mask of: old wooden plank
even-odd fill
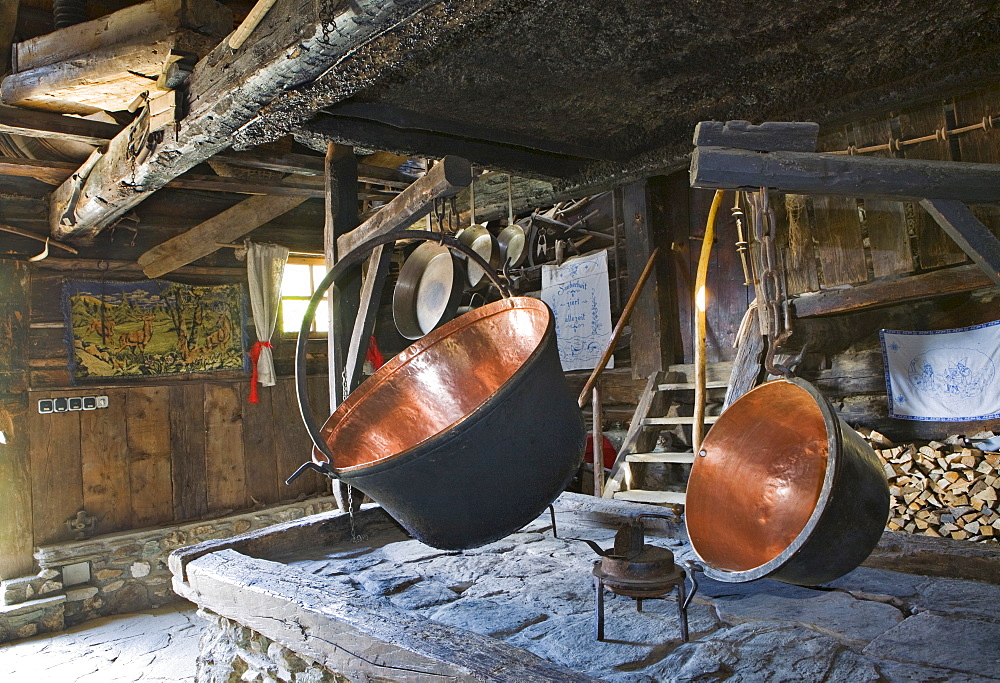
[[[453,156],[446,156],[422,177],[411,185],[376,214],[355,229],[337,238],[337,256],[341,258],[366,240],[398,230],[404,229],[430,212],[433,206],[433,200],[455,196],[472,182],[471,166],[467,160]]]
[[[708,323],[709,337],[706,358],[709,363],[732,360],[735,354],[734,344],[741,319],[753,295],[751,287],[745,286],[742,267],[736,247],[737,237],[736,223],[730,210],[735,193],[726,193],[716,223],[716,243],[713,249],[713,269],[709,270],[707,287],[709,318]]]
[[[753,189],[765,186],[781,192],[849,196],[878,196],[912,201],[924,198],[949,198],[969,202],[1000,203],[1000,165],[912,159],[896,159],[817,153],[783,152],[760,153],[716,147],[698,147],[693,153],[690,174],[691,186],[716,189]]]
[[[160,524],[172,520],[174,515],[171,463],[172,455],[170,404],[170,388],[163,386],[134,387],[127,391],[128,449],[128,464],[134,520],[131,526],[140,527]]]
[[[963,202],[954,200],[926,199],[919,203],[973,262],[977,264],[995,283],[1000,284],[1000,240],[984,225],[979,220]]]
[[[29,300],[29,266],[23,262],[6,260],[0,262],[0,338],[3,342],[0,346],[0,394],[10,394],[23,392],[27,388],[29,324],[30,307]]]
[[[921,274],[871,282],[853,287],[828,291],[795,298],[793,304],[796,316],[805,317],[828,315],[860,310],[906,301],[971,291],[992,285],[992,280],[976,265],[961,265]]]
[[[957,136],[958,147],[961,161],[1000,164],[1000,146],[996,139],[996,132],[992,130],[974,130]],[[992,90],[970,94],[955,101],[956,126],[962,127],[982,122],[985,118],[994,116],[1000,109],[1000,90]],[[1000,236],[1000,207],[980,205],[971,208],[984,224],[988,226],[995,235]]]
[[[862,241],[860,221],[856,199],[852,197],[812,196],[815,233],[815,252],[818,258],[822,277],[822,286],[827,287],[864,282],[868,277]]]
[[[373,334],[378,310],[392,260],[392,250],[387,244],[376,248],[369,257],[360,294],[360,299],[349,340],[349,344],[344,367],[347,374],[349,385],[352,390],[360,384],[365,355],[368,349],[370,336]]]
[[[272,418],[275,423],[275,445],[278,455],[277,466],[278,479],[282,481],[295,471],[302,463],[311,459],[312,445],[298,412],[293,378],[279,378],[272,394]],[[293,499],[300,495],[308,495],[317,491],[318,486],[327,486],[323,478],[311,473],[306,473],[290,485],[280,484],[278,494],[280,500]],[[320,382],[310,382],[310,391],[314,408],[325,405],[329,398],[322,390],[326,379],[325,375]]]
[[[248,402],[250,387],[249,382],[242,382],[240,386],[243,421],[243,435],[245,466],[245,473],[248,501],[252,505],[276,503],[279,499],[278,491],[279,475],[277,466],[278,458],[274,435],[276,425],[272,416],[272,387],[258,387],[258,403],[252,404]]]
[[[916,207],[912,207],[910,214],[914,227],[921,269],[927,269],[959,263],[965,260],[965,255],[936,223]],[[899,118],[900,135],[904,140],[927,135],[948,126],[943,106],[939,101],[920,107],[904,111]],[[902,156],[908,160],[936,160],[944,162],[952,162],[949,142],[939,135],[939,139],[902,147]],[[927,195],[928,197],[950,199],[955,197],[936,195]]]
[[[653,224],[661,227],[658,237],[662,242],[658,266],[660,270],[663,319],[665,323],[663,349],[665,364],[684,361],[684,340],[683,325],[677,322],[689,319],[685,313],[691,302],[691,297],[682,295],[687,275],[687,255],[674,249],[686,249],[691,219],[689,202],[691,191],[684,173],[678,172],[665,177],[657,176],[649,180],[649,201]],[[607,410],[617,402],[606,371],[602,378],[602,393]],[[628,241],[623,226],[619,226],[619,250],[623,241]],[[634,404],[639,394],[640,387],[627,402]],[[622,303],[627,299],[628,293],[623,285],[622,290]],[[623,205],[615,200],[615,209]],[[616,216],[615,220],[621,221],[623,216]],[[678,272],[683,267],[684,273]]]
[[[205,419],[207,494],[209,511],[238,510],[247,506],[246,468],[245,454],[243,446],[242,409],[238,385],[228,384],[205,383]]]
[[[33,565],[33,504],[30,447],[30,431],[32,422],[28,415],[30,408],[25,394],[17,397],[0,398],[0,433],[4,435],[3,455],[0,459],[0,497],[4,502],[3,515],[0,519],[0,581],[31,574]]]
[[[0,74],[5,74],[10,70],[13,41],[16,29],[18,12],[20,4],[20,0],[9,0],[0,4]]]
[[[207,504],[205,422],[204,404],[205,400],[204,383],[186,383],[170,387],[170,439],[172,454],[172,482],[174,515],[175,521],[202,517],[208,510]]]
[[[469,159],[478,165],[490,168],[499,168],[521,174],[559,178],[571,176],[584,170],[588,160],[534,149],[526,138],[518,144],[501,144],[477,137],[459,137],[445,132],[416,128],[399,128],[363,119],[329,115],[322,112],[299,129],[297,136],[313,146],[320,140],[341,144],[399,151],[409,155],[436,158],[453,155]],[[542,143],[548,148],[553,143]]]
[[[79,414],[80,425],[83,495],[83,504],[86,510],[98,519],[97,533],[108,533],[134,527],[129,466],[129,445],[127,435],[126,391],[119,389],[101,389],[110,399],[107,409],[85,411]]]
[[[667,277],[665,251],[661,249],[636,304],[630,323],[632,329],[631,346],[631,358],[632,374],[634,378],[646,377],[663,369],[666,362],[663,357],[674,347],[667,340],[666,332],[668,328],[665,293]],[[628,237],[625,244],[628,273],[628,293],[634,290],[652,252],[661,243],[670,243],[666,226],[659,220],[654,222],[647,192],[647,181],[643,180],[626,185],[622,190],[624,225],[624,232]]]
[[[81,459],[80,412],[40,414],[35,410],[28,410],[28,421],[30,436],[33,522],[36,545],[55,543],[73,538],[65,522],[84,507]],[[37,405],[38,398],[79,396],[79,391],[29,392],[29,404]]]
[[[261,225],[301,204],[306,199],[298,197],[254,196],[181,234],[168,240],[141,255],[138,261],[147,277],[153,278],[161,276],[217,250],[217,242],[229,242],[239,238]]]
[[[863,199],[862,227],[867,234],[873,277],[878,278],[912,272],[915,268],[906,219],[905,204],[873,198]],[[855,146],[862,147],[884,144],[892,135],[890,122],[884,118],[866,120],[855,124],[852,133]],[[880,158],[892,156],[888,150],[872,153]]]
[[[338,240],[358,228],[358,206],[350,189],[357,183],[357,161],[352,147],[331,144],[327,148],[324,160],[325,168],[324,184],[325,188],[324,212],[324,259],[326,267],[330,270],[348,252],[338,247]],[[327,359],[329,383],[329,404],[331,411],[343,401],[350,388],[344,386],[343,380],[355,315],[359,309],[361,290],[360,268],[354,268],[342,278],[338,285],[338,296],[331,296],[329,302],[329,325],[327,331]]]
[[[20,42],[16,46],[18,69],[22,71],[58,63],[76,56],[141,37],[150,37],[184,27],[199,30],[208,35],[222,37],[231,30],[233,21],[231,9],[213,0],[151,0],[124,8],[96,19],[73,25]]]
[[[786,286],[789,294],[796,294],[804,292],[817,291],[819,286],[813,235],[808,212],[808,197],[804,195],[789,194],[784,196],[783,206],[775,206],[776,214],[784,218],[783,222],[788,228],[784,230],[779,228],[777,239],[779,253],[783,260],[786,276]],[[744,219],[746,230],[750,230],[748,219]]]
[[[167,58],[172,52],[205,55],[218,40],[184,29],[161,33],[158,37],[140,37],[126,42],[100,47],[56,63],[20,71],[4,78],[0,87],[0,94],[5,104],[70,114],[86,115],[103,111],[123,111],[140,94],[155,86],[155,80],[167,65]]]
[[[766,122],[759,125],[754,125],[747,121],[703,121],[696,124],[693,143],[697,146],[717,146],[766,152],[784,150],[782,151],[815,152],[820,127],[818,123],[808,122]]]
[[[364,21],[354,19],[363,11],[352,5],[338,5],[335,9],[309,0],[279,0],[257,30],[258,38],[235,51],[223,43],[197,63],[188,81],[187,112],[181,127],[164,129],[164,138],[140,161],[127,152],[134,123],[109,143],[107,153],[96,163],[90,173],[73,176],[51,199],[50,226],[54,236],[85,236],[97,233],[177,176],[229,146],[236,131],[260,116],[262,107],[287,90],[314,79],[365,42],[375,39],[384,26],[399,26],[424,11],[428,3],[403,0],[391,0],[364,9]]]

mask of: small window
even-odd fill
[[[310,299],[327,272],[323,259],[290,257],[285,267],[281,288],[281,303],[279,311],[279,324],[282,332],[292,334],[299,332]],[[317,309],[311,328],[311,333],[325,337],[329,326],[329,298],[325,296]]]

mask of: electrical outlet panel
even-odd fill
[[[43,414],[73,411],[82,411],[93,410],[101,408],[107,408],[109,404],[108,396],[90,396],[53,398],[39,399],[38,404],[38,413]]]

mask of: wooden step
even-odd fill
[[[671,463],[690,464],[694,462],[694,454],[690,452],[686,453],[674,452],[676,453],[658,452],[652,453],[638,453],[625,455],[626,462],[647,463]]]
[[[691,416],[679,416],[675,417],[666,417],[644,418],[641,425],[645,426],[682,425],[693,424],[695,419]],[[716,422],[720,416],[714,415],[706,415],[703,423],[708,424]]]
[[[614,498],[618,500],[623,500],[632,502],[654,504],[684,504],[686,499],[686,494],[682,492],[645,490],[633,489],[632,490],[622,491],[614,493]]]
[[[659,391],[668,391],[695,390],[695,383],[664,383],[658,385]],[[706,382],[706,389],[719,389],[728,387],[728,381],[716,381],[714,382]]]

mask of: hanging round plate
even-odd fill
[[[416,248],[406,260],[400,270],[393,296],[393,317],[398,330],[402,336],[408,339],[418,339],[439,325],[453,318],[456,313],[465,282],[465,273],[461,265],[452,255],[448,248],[431,242],[425,242]]]

